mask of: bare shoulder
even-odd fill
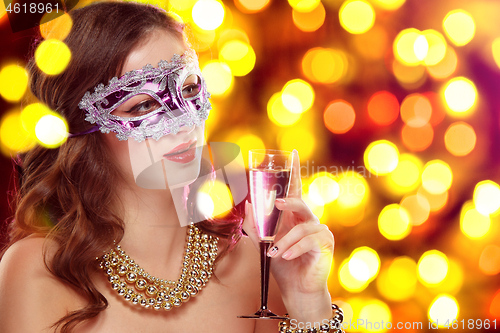
[[[51,326],[70,311],[80,307],[83,300],[73,289],[65,284],[49,272],[45,265],[44,256],[47,255],[48,260],[55,249],[55,244],[42,237],[28,237],[13,244],[5,253],[0,262],[0,325],[5,333],[14,332],[53,332],[54,330]]]

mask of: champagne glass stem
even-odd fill
[[[268,310],[267,304],[268,300],[269,280],[270,266],[271,262],[271,258],[267,256],[267,253],[271,244],[270,242],[260,242],[261,262],[261,310]]]

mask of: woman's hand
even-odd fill
[[[277,199],[275,204],[282,212],[281,224],[274,244],[268,253],[273,259],[271,265],[271,271],[280,288],[285,305],[291,317],[301,321],[320,321],[331,317],[331,300],[328,292],[327,281],[333,258],[334,241],[333,236],[326,225],[321,224],[302,199],[301,190],[300,164],[297,151],[293,151],[293,165],[289,192],[287,199]],[[251,206],[247,202],[244,228],[258,249],[258,238]]]

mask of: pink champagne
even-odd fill
[[[266,242],[273,242],[277,232],[281,211],[275,207],[275,199],[287,197],[290,177],[290,169],[283,170],[261,169],[250,169],[250,182],[251,198],[254,216],[260,240]]]

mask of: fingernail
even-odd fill
[[[283,259],[287,259],[292,255],[292,251],[286,251],[282,256]]]
[[[278,247],[274,246],[268,251],[267,256],[269,257],[273,257],[278,251]]]
[[[283,199],[276,199],[277,202],[283,203],[287,202]]]
[[[249,205],[248,200],[246,200],[245,203],[245,216],[249,215],[248,214],[249,208],[248,209]]]

